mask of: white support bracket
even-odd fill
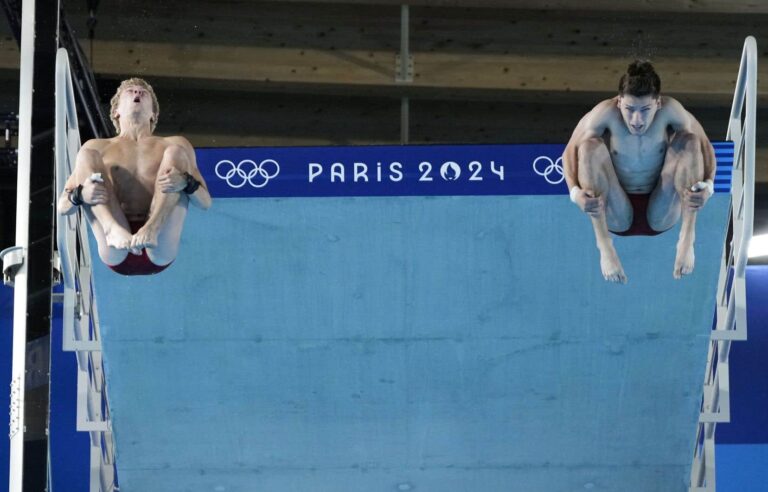
[[[59,285],[62,281],[63,277],[61,263],[61,259],[60,255],[58,251],[54,250],[54,255],[52,265],[53,263],[53,285]]]
[[[94,392],[99,390],[94,390],[88,374],[83,370],[78,370],[77,399],[77,430],[88,432],[103,432],[110,431],[110,423],[102,418],[100,405],[101,403],[100,399],[101,393],[98,391],[98,402],[95,397]]]
[[[0,253],[0,259],[2,259],[3,280],[5,285],[13,287],[16,274],[23,264],[26,256],[24,248],[20,246],[15,246],[4,249]]]
[[[403,55],[399,54],[396,54],[395,59],[395,81],[399,83],[408,83],[413,82],[414,76],[414,57],[410,54],[405,55],[405,61],[403,61]]]
[[[699,423],[726,423],[730,421],[730,393],[729,384],[730,380],[729,371],[729,364],[726,362],[720,362],[717,366],[717,374],[714,380],[709,384],[705,384],[704,389],[704,401],[705,403],[699,418]]]

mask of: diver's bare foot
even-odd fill
[[[116,223],[108,227],[103,227],[106,242],[109,247],[121,250],[125,250],[130,248],[132,238],[130,232],[129,232],[118,224]]]
[[[155,248],[158,243],[158,236],[159,232],[157,228],[153,227],[148,224],[143,225],[133,236],[130,243],[130,248],[133,249],[140,250],[144,248]]]
[[[695,259],[693,243],[692,241],[679,241],[677,247],[677,252],[674,265],[673,276],[676,280],[682,278],[682,276],[690,274],[693,272]]]
[[[599,248],[601,258],[600,260],[602,273],[606,281],[625,284],[627,283],[627,277],[617,254],[612,244],[609,244]]]

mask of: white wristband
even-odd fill
[[[710,179],[704,181],[700,181],[692,186],[692,191],[696,192],[706,190],[708,196],[714,195],[714,185],[712,180]]]
[[[578,185],[574,186],[570,189],[570,200],[574,203],[576,203],[576,196],[581,192],[581,188]]]

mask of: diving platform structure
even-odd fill
[[[756,42],[747,38],[726,142],[718,145],[716,192],[698,215],[695,273],[679,281],[671,278],[678,228],[656,237],[615,238],[615,244],[629,279],[627,286],[604,282],[590,222],[568,199],[558,158],[563,146],[431,146],[199,149],[196,157],[215,200],[210,211],[189,210],[178,260],[159,276],[121,278],[89,255],[95,246],[80,215],[59,218],[59,250],[64,286],[64,349],[76,351],[79,369],[78,428],[91,434],[92,492],[167,490],[210,491],[291,490],[299,491],[522,490],[714,491],[714,436],[716,425],[729,419],[728,356],[731,342],[746,339],[744,270],[753,219]],[[73,98],[62,97],[57,134],[58,191],[80,145]],[[69,92],[65,53],[61,55],[59,96]]]

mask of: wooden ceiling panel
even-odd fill
[[[613,94],[626,63],[636,56],[652,58],[661,74],[664,92],[677,97],[717,133],[725,126],[744,36],[755,33],[759,40],[768,38],[768,11],[747,1],[682,0],[633,2],[517,1],[420,1],[411,8],[411,46],[416,68],[413,84],[395,82],[395,60],[400,34],[399,3],[386,1],[316,2],[269,2],[201,0],[195,2],[135,0],[100,2],[93,45],[88,40],[86,2],[70,2],[67,12],[98,75],[105,102],[119,79],[133,75],[143,76],[156,86],[163,106],[160,132],[189,134],[198,145],[392,143],[399,141],[399,96],[412,98],[412,142],[486,142],[565,141],[579,116],[599,100]],[[0,28],[0,78],[7,78],[18,69],[19,52],[3,24]],[[760,105],[768,107],[767,68],[760,68]]]
[[[768,33],[768,15],[750,15],[695,13],[658,14],[654,12],[628,13],[585,10],[573,12],[537,10],[462,9],[413,7],[411,11],[410,34],[412,50],[423,52],[507,54],[607,55],[622,58],[672,56],[716,57],[738,52],[746,35],[761,36]],[[397,51],[400,38],[400,9],[389,6],[258,2],[203,2],[181,3],[176,0],[148,5],[143,0],[128,9],[124,2],[103,3],[97,13],[96,39],[137,42],[280,48],[301,48],[321,50]],[[73,9],[68,16],[83,38],[87,37],[87,12]]]

